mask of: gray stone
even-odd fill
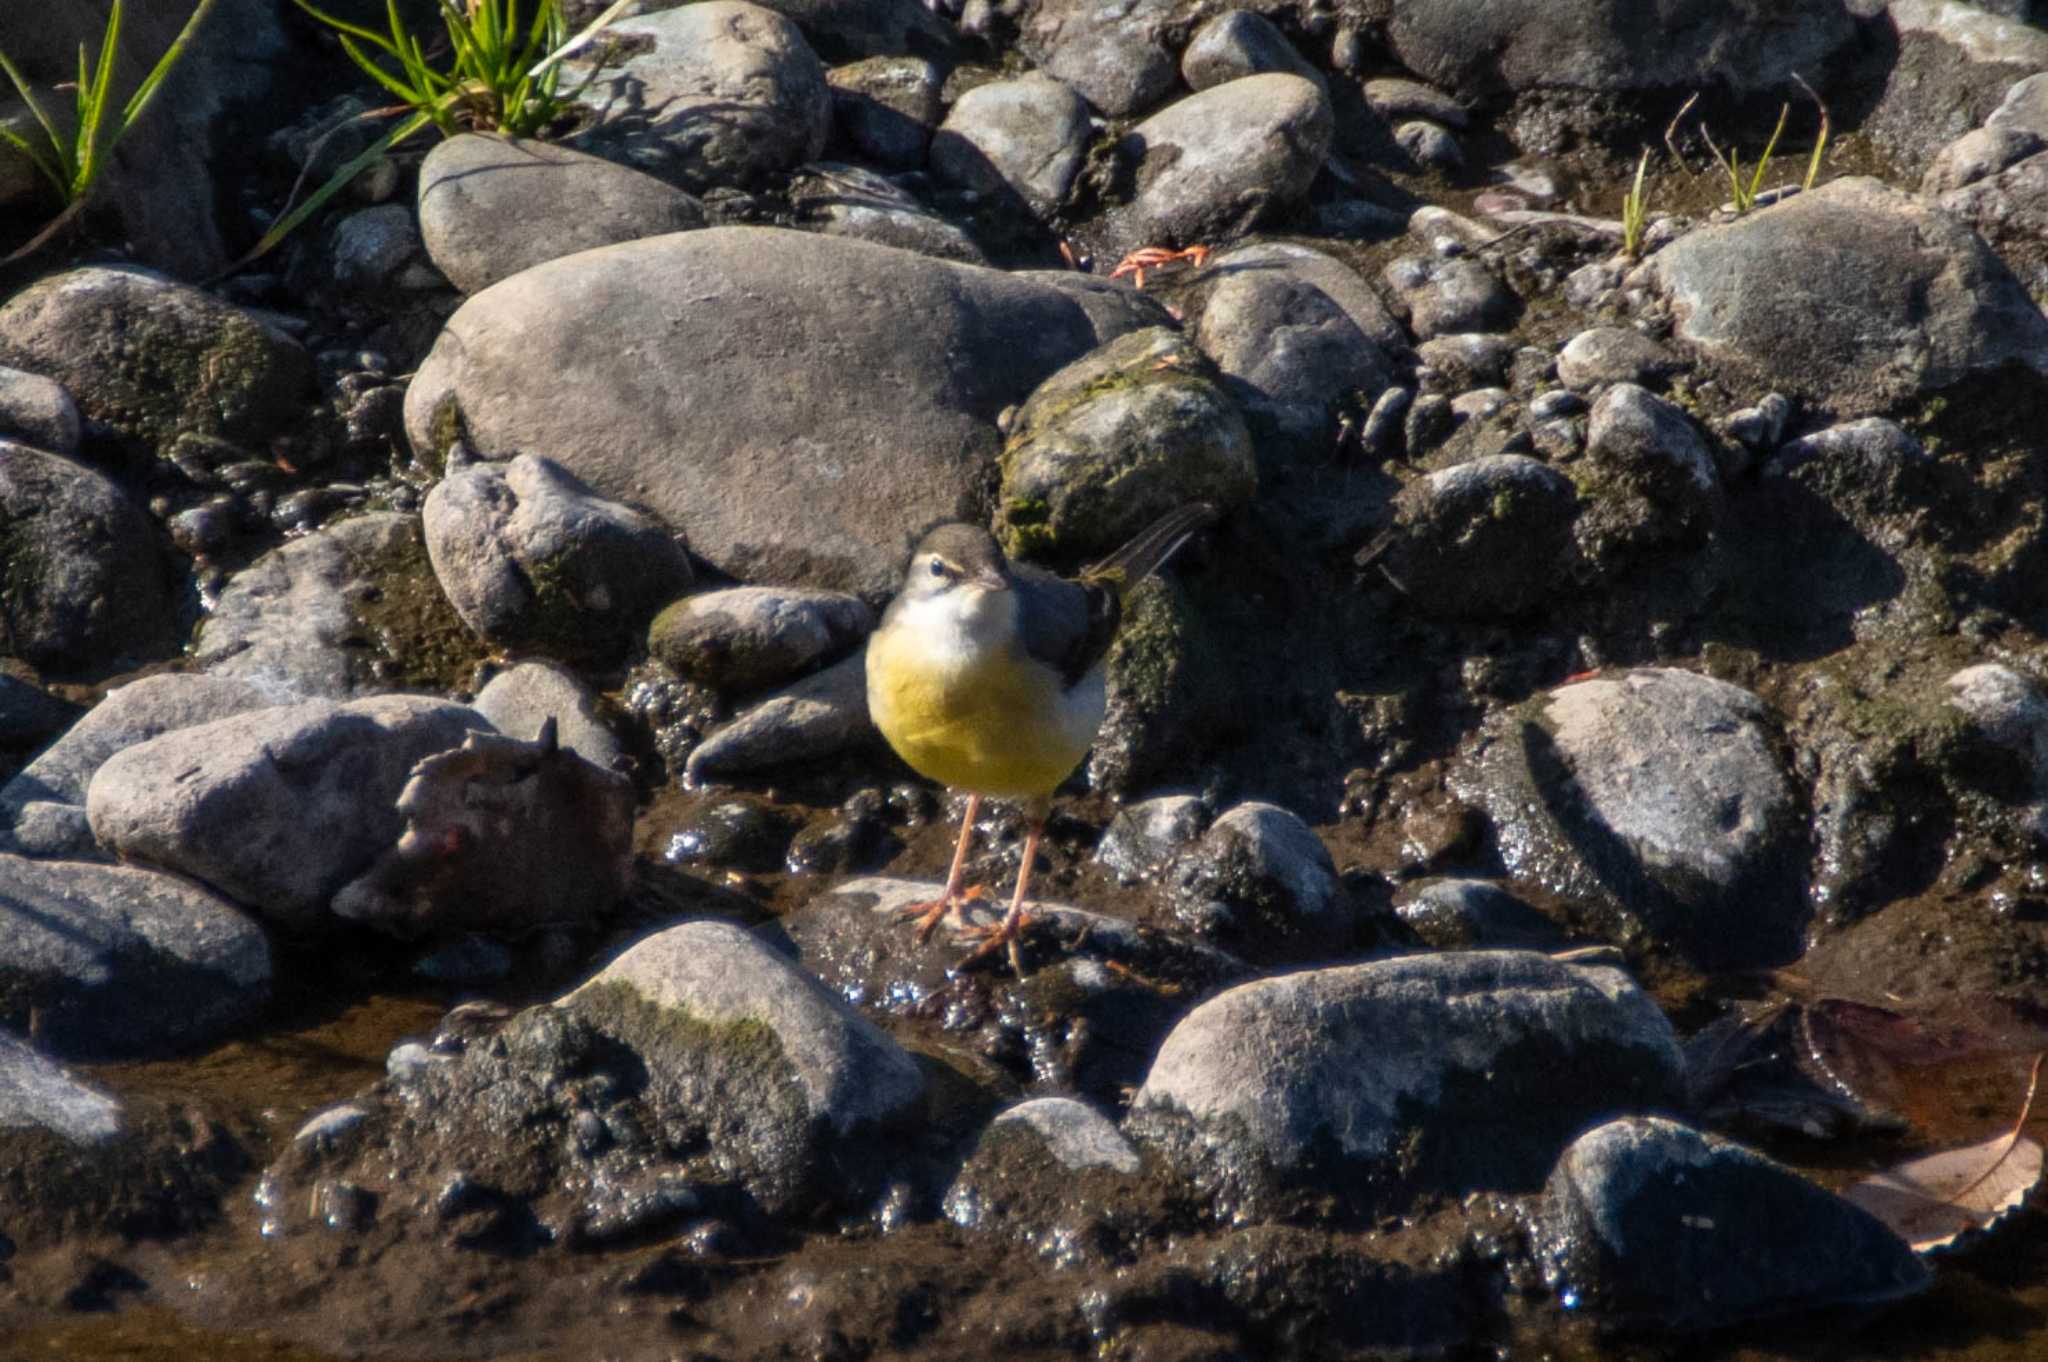
[[[1753,1150],[1666,1119],[1640,1116],[1611,1121],[1586,1132],[1567,1149],[1547,1183],[1536,1233],[1545,1259],[1579,1307],[1605,1321],[1662,1329],[1713,1329],[1750,1319],[1848,1304],[1868,1306],[1912,1294],[1932,1284],[1932,1274],[1921,1258],[1875,1217]]]
[[[2027,117],[2029,98],[2024,93],[2005,119],[1998,112],[2016,84],[2048,68],[2048,32],[1989,13],[1979,6],[1936,0],[1886,0],[1878,29],[1888,47],[1880,84],[1865,93],[1870,106],[1860,116],[1861,131],[1885,157],[1889,166],[1909,184],[1941,147],[1982,122],[2020,123]]]
[[[1131,129],[1120,145],[1120,154],[1135,162],[1133,198],[1108,221],[1111,244],[1119,252],[1145,246],[1217,245],[1243,235],[1300,203],[1323,163],[1334,134],[1334,115],[1322,87],[1296,76],[1272,72],[1228,82],[1183,99]]]
[[[1672,1103],[1679,1090],[1682,1061],[1669,1023],[1648,996],[1618,969],[1570,967],[1533,952],[1484,951],[1410,957],[1291,973],[1238,985],[1194,1008],[1168,1035],[1133,1101],[1125,1132],[1155,1148],[1217,1199],[1219,1214],[1258,1217],[1285,1213],[1294,1197],[1337,1198],[1346,1211],[1405,1202],[1412,1193],[1534,1189],[1573,1135],[1604,1116]]]
[[[1275,72],[1293,74],[1327,88],[1326,77],[1304,57],[1270,20],[1255,12],[1232,9],[1216,15],[1196,29],[1181,57],[1180,75],[1191,90],[1200,91],[1246,76]]]
[[[400,655],[407,640],[368,622],[371,611],[402,582],[430,570],[418,520],[412,515],[383,511],[344,521],[278,547],[230,578],[199,634],[193,659],[210,672],[247,681],[269,692],[301,697],[343,698],[387,689],[408,660]],[[448,622],[460,628],[451,610]]]
[[[1079,0],[1040,0],[1021,26],[1019,48],[1048,74],[1070,87],[1101,113],[1116,119],[1135,115],[1154,104],[1176,85],[1176,66],[1161,31],[1167,7],[1140,0]]]
[[[1482,948],[1550,948],[1562,943],[1565,935],[1550,920],[1494,881],[1446,878],[1406,887],[1397,893],[1393,907],[1396,915],[1427,946],[1440,950]]]
[[[529,742],[538,738],[545,723],[555,721],[560,744],[603,770],[619,770],[628,759],[619,739],[598,713],[598,696],[569,672],[546,663],[520,662],[494,676],[477,694],[471,706],[500,733]]]
[[[32,860],[0,854],[0,1000],[0,1024],[32,1032],[46,1050],[61,1057],[104,1060],[168,1052],[204,1044],[257,1015],[271,998],[272,966],[268,942],[257,924],[216,894],[176,876],[138,867]]]
[[[1937,154],[1923,176],[1918,190],[1923,196],[1937,196],[1985,179],[2042,150],[2048,141],[2043,132],[2034,128],[2007,124],[1995,124],[1972,130],[1948,144]]]
[[[1568,561],[1578,503],[1573,483],[1561,473],[1536,460],[1520,455],[1494,455],[1468,461],[1429,475],[1403,489],[1395,498],[1396,522],[1383,563],[1392,581],[1425,612],[1447,616],[1514,615],[1534,608],[1561,584],[1561,567]],[[1411,435],[1410,458],[1419,454]]]
[[[2048,266],[2048,239],[2044,239],[2044,229],[2048,229],[2048,152],[2036,152],[1982,179],[1941,194],[1936,201],[1945,214],[1979,232],[2017,274],[2028,280],[2040,280]]]
[[[174,673],[144,678],[113,690],[57,741],[0,788],[0,850],[17,849],[36,855],[82,856],[97,853],[84,820],[84,806],[91,776],[114,753],[169,731],[282,702],[287,696],[269,694],[248,682],[230,678]],[[21,822],[33,807],[41,832],[24,828]],[[83,833],[82,842],[63,836],[52,842],[52,831]],[[77,818],[65,819],[55,808],[74,808]],[[16,846],[6,846],[10,825]]]
[[[420,164],[417,203],[421,238],[434,265],[463,293],[472,293],[547,260],[604,245],[703,226],[704,212],[694,196],[649,174],[556,143],[466,133],[440,141]]]
[[[415,766],[425,758],[459,747],[470,729],[484,727],[484,718],[465,707],[423,697],[381,696],[342,704],[321,700],[255,711],[163,734],[111,756],[94,775],[86,800],[95,836],[110,852],[203,879],[267,919],[298,930],[321,926],[330,899],[406,830],[396,803]]]
[[[417,264],[424,246],[410,206],[386,204],[349,213],[334,227],[329,252],[329,264],[335,285],[344,292],[373,293],[399,286],[408,267]]]
[[[833,61],[844,62],[866,57],[887,57],[905,53],[949,64],[956,40],[944,21],[919,0],[764,0],[762,7],[777,12],[797,24],[818,53]]]
[[[1489,726],[1490,741],[1456,775],[1455,789],[1495,819],[1509,872],[1606,912],[1612,932],[1666,946],[1704,968],[1760,968],[1797,958],[1810,910],[1803,891],[1806,850],[1803,813],[1777,749],[1771,712],[1754,694],[1727,683],[1684,671],[1653,667],[1556,687]]]
[[[1574,474],[1585,506],[1576,528],[1581,549],[1590,562],[1607,563],[1630,551],[1665,545],[1694,545],[1704,540],[1720,514],[1723,496],[1718,468],[1703,436],[1682,409],[1633,383],[1616,381],[1593,404],[1586,428],[1586,465]]]
[[[1976,235],[1925,202],[1865,177],[1838,180],[1731,223],[1692,231],[1653,256],[1648,276],[1670,297],[1678,319],[1677,337],[1739,371],[1756,373],[1846,415],[1938,391],[1969,376],[2015,362],[2048,372],[2048,322],[2009,271]]]
[[[691,752],[685,767],[687,779],[694,784],[711,777],[768,769],[795,762],[820,760],[874,740],[877,735],[868,712],[864,648],[745,709]]]
[[[2016,81],[2008,87],[1999,104],[1986,118],[1984,127],[2022,133],[2048,139],[2048,73],[2037,73]]]
[[[41,374],[63,384],[84,416],[162,451],[180,434],[193,433],[256,448],[300,418],[313,397],[313,361],[297,343],[254,316],[190,286],[137,267],[88,266],[49,276],[15,294],[0,309],[0,362]]]
[[[501,647],[533,651],[570,660],[615,658],[633,642],[654,612],[690,585],[694,575],[683,543],[652,517],[598,496],[555,462],[535,455],[519,455],[504,463],[455,464],[424,500],[422,530],[435,575],[458,614],[478,635]]]
[[[970,90],[956,101],[931,141],[930,168],[940,179],[1018,205],[1039,218],[1050,218],[1064,203],[1084,160],[1089,127],[1086,105],[1069,87],[1050,77],[1036,73],[1013,80],[991,82]]]
[[[1640,384],[1663,377],[1678,367],[1676,357],[1665,347],[1631,327],[1593,327],[1574,336],[1557,355],[1557,379],[1568,387],[1585,392],[1607,383]]]
[[[34,683],[0,668],[0,748],[17,750],[38,748],[73,724],[82,712],[78,706],[59,698]],[[4,786],[0,786],[0,807],[4,807]],[[4,836],[4,818],[0,818],[0,836]]]
[[[653,1012],[656,1025],[666,1017],[683,1033],[647,1056],[668,1069],[701,1069],[720,1062],[715,1054],[688,1044],[686,1027],[713,1032],[750,1026],[764,1033],[807,1117],[831,1137],[842,1138],[902,1127],[919,1112],[925,1082],[915,1062],[880,1030],[754,935],[730,923],[702,921],[670,927],[638,942],[555,1006],[603,1026],[630,1013],[628,999]],[[771,1106],[774,1095],[730,1089],[735,1106]]]
[[[879,56],[829,70],[827,77],[832,89],[835,135],[861,159],[889,169],[914,170],[923,167],[929,143],[942,115],[943,72],[931,62],[913,56]]]
[[[1892,551],[1904,550],[1913,542],[1933,495],[1934,460],[1912,434],[1890,419],[1871,417],[1827,427],[1779,446],[1762,470],[1765,480],[1787,479],[1811,491],[1873,543]]]
[[[1367,103],[1390,124],[1405,118],[1419,118],[1454,129],[1463,129],[1470,119],[1466,108],[1454,98],[1430,86],[1401,77],[1379,77],[1363,81],[1362,90]]]
[[[1428,4],[1392,6],[1387,21],[1386,44],[1401,66],[1436,85],[1466,96],[1558,89],[1608,94],[1725,88],[1736,96],[1773,94],[1791,86],[1794,72],[1820,84],[1858,35],[1856,21],[1840,0],[1734,0],[1677,0],[1654,12],[1600,0],[1434,0]]]
[[[456,313],[406,393],[407,432],[423,455],[444,451],[458,414],[476,448],[506,457],[529,450],[556,460],[602,495],[635,501],[687,535],[693,552],[736,579],[803,583],[883,595],[894,588],[906,546],[928,524],[972,512],[999,441],[993,418],[1058,368],[1116,335],[1164,316],[1155,304],[1126,288],[1077,276],[1013,276],[862,243],[765,228],[716,228],[607,247],[544,264],[472,299]],[[672,324],[676,298],[691,298],[686,325]],[[553,319],[537,333],[533,316]]]
[[[62,384],[36,373],[0,366],[0,437],[64,456],[77,453],[82,433],[81,420],[77,406]]]
[[[1405,333],[1367,283],[1340,260],[1289,243],[1258,243],[1217,256],[1204,276],[1210,279],[1194,331],[1195,340],[1224,373],[1227,387],[1252,417],[1285,439],[1325,448],[1341,406],[1375,399],[1393,381],[1392,355],[1406,348]]]
[[[1356,925],[1341,896],[1332,859],[1316,833],[1298,815],[1276,805],[1255,801],[1239,804],[1218,816],[1197,841],[1175,853],[1160,874],[1161,896],[1167,918],[1182,929],[1255,961],[1326,957],[1353,945]]]
[[[1722,432],[1753,454],[1766,453],[1776,450],[1794,413],[1794,405],[1788,396],[1776,392],[1767,394],[1755,406],[1742,408],[1728,414],[1721,426]]]
[[[1039,1137],[1047,1153],[1062,1166],[1072,1171],[1103,1167],[1119,1173],[1136,1174],[1142,1165],[1137,1151],[1110,1120],[1089,1104],[1065,1097],[1043,1097],[1022,1102],[999,1113],[990,1121],[989,1131],[1012,1125],[1025,1126]]]
[[[1251,436],[1234,401],[1221,389],[1205,359],[1181,333],[1160,326],[1123,335],[1049,376],[1027,399],[1013,421],[1000,463],[1001,479],[995,531],[1010,553],[1078,563],[1111,553],[1156,519],[1191,501],[1207,502],[1224,515],[1249,502],[1258,485]]]
[[[1450,333],[1505,331],[1519,311],[1518,300],[1494,272],[1474,257],[1404,256],[1388,264],[1381,277],[1392,294],[1392,304],[1419,340]]]
[[[0,651],[49,670],[116,669],[116,664],[154,654],[170,644],[168,582],[149,521],[118,486],[98,473],[68,459],[0,439],[0,601]]]
[[[823,67],[794,24],[769,9],[740,0],[708,0],[613,22],[606,37],[637,45],[617,68],[605,68],[580,98],[598,116],[595,126],[571,139],[579,146],[697,193],[716,186],[748,186],[822,154],[830,129],[832,102]]]
[[[1156,874],[1181,848],[1197,839],[1211,822],[1211,809],[1196,795],[1162,795],[1132,803],[1119,810],[1097,846],[1094,858],[1112,871],[1122,883],[1134,883]]]
[[[790,204],[800,222],[826,234],[860,240],[963,263],[988,264],[983,251],[962,227],[934,212],[885,177],[858,167],[832,162],[814,162],[793,174],[789,187]]]
[[[1432,387],[1455,393],[1483,387],[1498,387],[1507,381],[1509,366],[1515,354],[1515,346],[1511,338],[1487,333],[1464,334],[1455,333],[1433,337],[1416,347],[1417,359],[1434,377],[1434,382],[1419,373],[1418,378]]]
[[[0,1031],[0,1130],[45,1130],[74,1145],[94,1145],[114,1139],[123,1130],[123,1106],[117,1098],[91,1085],[22,1040],[5,1031]]]
[[[648,650],[655,658],[686,677],[725,692],[744,693],[785,682],[858,645],[875,626],[874,611],[862,599],[843,593],[800,588],[738,587],[699,593],[682,599],[661,612],[648,631]]]
[[[1464,152],[1455,135],[1435,123],[1413,118],[1394,127],[1394,140],[1401,150],[1421,169],[1451,176],[1461,170],[1465,163]]]
[[[2022,786],[2033,798],[2014,803],[2010,789],[2002,791],[2012,816],[2034,839],[2048,838],[2048,700],[2033,681],[2002,663],[1979,663],[1950,675],[1945,686],[1947,704],[1965,717],[1976,732],[2003,755],[2020,774]],[[1990,777],[1994,785],[2000,772],[1990,769],[1969,774]]]

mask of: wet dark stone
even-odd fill
[[[790,817],[756,799],[729,799],[699,808],[675,826],[671,833],[664,856],[671,862],[706,864],[753,872],[780,870],[793,831]]]

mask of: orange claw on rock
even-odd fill
[[[1153,270],[1170,263],[1185,260],[1198,270],[1203,266],[1212,252],[1209,247],[1198,245],[1179,250],[1157,247],[1145,247],[1129,252],[1111,272],[1110,277],[1115,278],[1131,273],[1137,288],[1144,289],[1146,270]]]

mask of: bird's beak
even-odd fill
[[[1000,573],[992,569],[985,569],[976,573],[969,579],[972,584],[983,590],[991,592],[1007,591],[1010,587],[1009,581]]]

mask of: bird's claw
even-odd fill
[[[956,941],[979,943],[953,967],[953,973],[964,973],[991,958],[1000,950],[1005,950],[1015,977],[1022,979],[1026,974],[1020,947],[1022,936],[1036,921],[1035,916],[1027,912],[1006,916],[1003,921],[991,926],[966,926],[956,933]]]
[[[1128,274],[1133,275],[1135,286],[1141,290],[1144,288],[1146,272],[1170,263],[1185,260],[1197,269],[1203,267],[1212,252],[1210,248],[1199,244],[1180,250],[1174,250],[1162,247],[1144,247],[1130,252],[1114,267],[1109,277],[1113,279]]]
[[[926,942],[950,913],[964,925],[964,918],[961,911],[967,903],[986,898],[988,893],[985,886],[973,885],[953,896],[907,904],[896,909],[894,915],[897,919],[916,922],[915,940],[920,944]]]

